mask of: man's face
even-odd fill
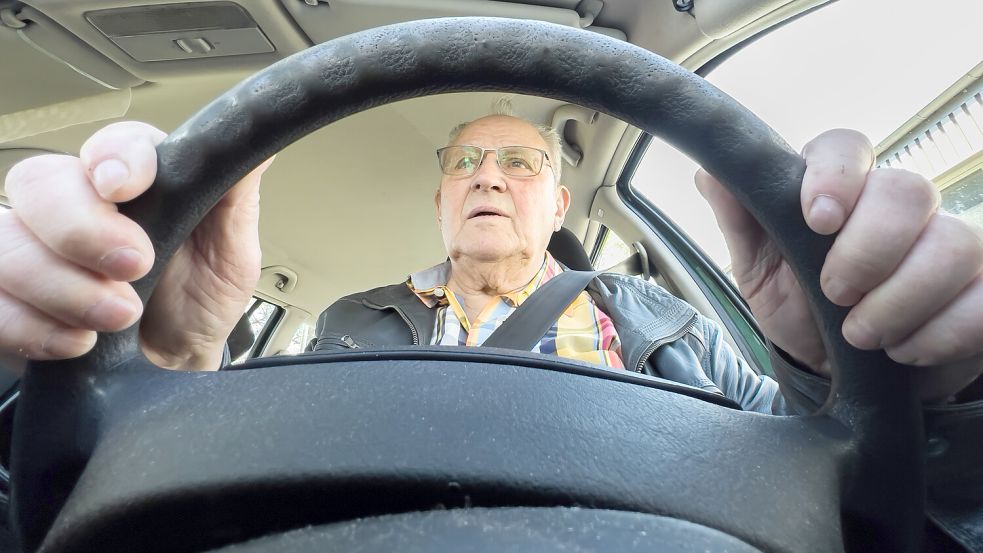
[[[546,162],[538,175],[530,177],[507,176],[498,165],[494,152],[487,152],[483,161],[472,176],[443,176],[435,198],[439,225],[448,255],[454,262],[465,258],[484,263],[526,258],[539,259],[545,253],[551,234],[561,226],[570,200],[566,187],[556,186],[551,164],[560,162],[552,159]],[[487,149],[509,146],[527,146],[547,151],[547,145],[536,129],[520,119],[504,116],[490,116],[475,121],[467,126],[452,145],[472,145]]]

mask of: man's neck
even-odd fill
[[[545,256],[535,256],[531,258],[523,258],[501,262],[482,262],[468,259],[451,260],[451,273],[447,285],[458,297],[462,303],[469,320],[473,320],[491,299],[515,290],[528,284],[540,269],[544,261]]]

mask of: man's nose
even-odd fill
[[[507,188],[506,176],[499,165],[496,152],[492,149],[484,152],[482,159],[475,173],[472,178],[472,188],[476,190],[485,189],[499,191],[505,191]]]

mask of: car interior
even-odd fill
[[[230,340],[233,357],[275,357],[289,354],[301,328],[312,325],[323,308],[343,295],[403,280],[407,274],[442,261],[444,254],[433,211],[433,194],[440,177],[433,151],[446,144],[450,128],[485,115],[504,97],[521,117],[556,127],[563,136],[563,183],[572,192],[572,207],[550,250],[569,266],[613,270],[653,280],[721,324],[727,341],[757,369],[767,370],[753,352],[761,340],[752,321],[736,322],[733,313],[748,313],[724,275],[668,220],[655,222],[625,198],[623,183],[646,146],[649,133],[607,113],[554,99],[515,93],[485,91],[448,93],[393,102],[348,116],[283,148],[263,178],[260,231],[264,269],[252,303]],[[340,37],[388,25],[435,18],[475,16],[539,21],[587,31],[640,47],[698,74],[762,33],[830,2],[819,0],[435,0],[0,0],[0,69],[6,77],[0,87],[0,175],[30,156],[48,153],[77,154],[84,139],[108,123],[124,120],[144,121],[169,132],[244,78],[298,52]],[[16,403],[16,378],[9,375],[0,415],[3,506],[9,492],[10,437]],[[615,261],[599,261],[603,244],[613,235],[625,245]],[[272,305],[277,314],[272,324],[248,325],[260,305]],[[244,532],[199,541],[211,547],[257,536]],[[53,541],[40,547],[46,551],[75,551],[72,544]],[[442,533],[446,520],[417,521]],[[361,527],[345,529],[347,536],[376,533]],[[86,541],[108,551],[126,547]],[[264,551],[262,544],[227,551]],[[498,529],[515,523],[506,512]],[[726,543],[707,538],[713,547]],[[815,550],[836,550],[835,544]]]
[[[42,153],[75,153],[89,134],[115,120],[141,120],[168,131],[244,77],[276,61],[312,45],[369,28],[416,19],[451,16],[519,17],[587,28],[646,48],[694,71],[743,40],[821,2],[751,1],[716,3],[682,12],[672,2],[547,0],[527,2],[461,1],[201,2],[42,2],[2,2],[5,26],[0,28],[5,75],[31,75],[5,83],[0,110],[0,172],[4,173],[19,160]],[[432,195],[440,176],[432,151],[446,143],[449,128],[487,114],[501,93],[445,94],[382,106],[354,116],[304,138],[283,151],[264,177],[261,230],[264,273],[255,295],[284,309],[281,319],[258,354],[271,355],[284,351],[301,323],[310,323],[333,300],[349,293],[396,281],[443,258],[442,244],[435,230]],[[641,243],[661,283],[711,317],[716,313],[697,286],[660,241],[620,200],[614,187],[642,132],[607,115],[548,99],[507,94],[518,116],[557,127],[564,135],[564,183],[574,195],[565,225],[591,254],[602,228],[612,229],[627,244]],[[185,52],[176,43],[198,39],[218,44],[205,52]],[[366,206],[373,221],[366,225]]]

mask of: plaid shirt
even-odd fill
[[[526,299],[545,282],[563,270],[548,252],[542,267],[527,285],[489,301],[473,321],[469,320],[459,299],[447,286],[451,267],[448,261],[410,276],[407,285],[425,305],[432,309],[438,309],[433,337],[432,345],[455,345],[480,346],[503,321]],[[585,290],[570,305],[537,345],[531,351],[574,359],[608,367],[623,369],[620,340],[610,318],[597,307]]]

